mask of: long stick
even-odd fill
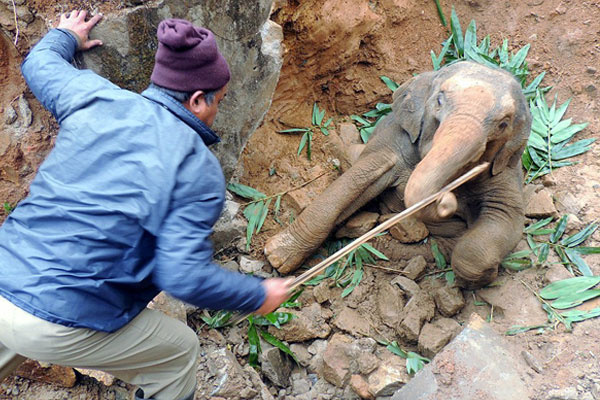
[[[489,166],[489,162],[484,162],[470,170],[466,173],[442,188],[441,190],[433,194],[418,202],[362,235],[351,243],[336,252],[321,262],[294,279],[289,289],[291,293],[301,285],[319,274],[332,264],[359,247],[378,234],[388,229],[403,219],[414,214],[429,205],[433,203],[444,194],[453,190],[486,170]],[[232,319],[232,324],[235,325],[245,319],[250,314],[244,314]]]

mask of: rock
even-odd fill
[[[525,210],[525,216],[533,218],[545,218],[550,216],[554,216],[559,215],[555,207],[550,191],[546,189],[543,189],[533,195],[530,200],[527,204]]]
[[[411,341],[417,341],[424,322],[429,321],[432,319],[435,313],[435,304],[430,294],[424,291],[420,291],[409,300],[401,314],[398,329],[398,333],[405,338]]]
[[[389,231],[392,237],[393,237],[402,243],[416,243],[421,241],[427,237],[429,233],[424,223],[411,216],[400,221],[391,227]],[[381,223],[396,214],[389,214],[384,216],[380,220]]]
[[[303,367],[307,367],[310,363],[312,356],[309,352],[306,345],[294,343],[289,346],[291,351],[294,353],[299,364]]]
[[[313,288],[313,296],[318,303],[321,304],[331,299],[331,290],[329,286],[328,282],[323,281]]]
[[[199,382],[200,384],[196,392],[196,398],[205,398],[215,396],[219,396],[228,399],[239,398],[239,394],[247,385],[244,372],[233,354],[225,348],[218,348],[208,353],[206,364],[213,378],[208,381],[203,377]]]
[[[290,375],[292,370],[292,361],[281,351],[276,346],[263,350],[260,356],[261,362],[261,369],[264,374],[271,382],[280,387],[288,387]]]
[[[382,282],[377,289],[377,296],[376,298],[378,311],[384,324],[394,329],[399,323],[399,316],[404,306],[403,291],[396,285],[386,282]]]
[[[15,375],[25,378],[37,381],[69,388],[74,386],[76,382],[76,375],[73,368],[50,364],[42,364],[34,360],[26,359],[15,371]]]
[[[445,285],[435,290],[435,291],[433,296],[438,310],[443,316],[450,317],[454,315],[464,307],[465,301],[462,293],[460,289],[456,287],[452,287]]]
[[[4,113],[5,124],[10,125],[17,121],[18,116],[16,111],[13,106],[10,104],[5,108]]]
[[[567,213],[577,215],[582,210],[583,206],[579,200],[570,192],[566,191],[562,191],[555,194],[556,202],[556,206],[558,210],[561,214]]]
[[[241,205],[234,201],[226,200],[221,215],[214,226],[211,238],[214,247],[216,251],[226,248],[230,246],[241,237],[245,237],[247,222],[242,216],[238,215]]]
[[[161,292],[148,304],[148,308],[160,311],[167,315],[171,317],[179,320],[185,324],[187,324],[187,317],[186,308],[185,304],[181,301],[172,297],[165,292]]]
[[[31,110],[29,104],[23,95],[20,95],[17,101],[19,112],[21,119],[21,128],[25,128],[29,127],[32,123],[33,119],[33,115]]]
[[[339,329],[347,332],[354,336],[369,336],[371,325],[368,319],[356,311],[348,307],[344,307],[344,309],[334,318],[333,324]]]
[[[380,214],[369,212],[362,211],[348,219],[344,226],[335,233],[336,238],[340,238],[344,237],[351,238],[357,238],[361,236],[373,228],[377,222],[379,215]]]
[[[313,372],[319,374],[317,375],[322,375],[323,363],[323,356],[327,347],[328,342],[324,340],[315,340],[309,345],[307,349],[309,353],[313,356],[307,369],[309,372]]]
[[[518,280],[509,277],[495,281],[500,285],[479,290],[477,293],[481,299],[494,306],[494,314],[496,319],[501,319],[510,325],[530,326],[544,324],[547,320],[547,315],[543,310],[537,298]]]
[[[229,270],[234,272],[238,272],[239,270],[239,264],[234,260],[230,260],[221,265],[221,267],[222,267]]]
[[[566,234],[572,234],[582,229],[586,224],[583,223],[576,215],[572,214],[566,214],[567,216],[567,226],[565,230]]]
[[[542,373],[543,371],[542,363],[530,353],[524,350],[520,352],[522,356],[525,361],[534,371],[538,373]]]
[[[387,351],[381,354],[382,360],[378,369],[371,374],[368,378],[369,392],[377,397],[386,396],[390,396],[403,385],[410,380],[410,378],[406,370],[406,361],[402,358]]]
[[[357,127],[352,123],[342,123],[338,125],[339,135],[345,145],[360,144],[362,143],[359,131]]]
[[[254,260],[241,255],[239,263],[240,267],[240,272],[247,274],[251,274],[256,275],[260,272],[265,264],[265,261]]]
[[[311,185],[308,185],[292,191],[288,192],[283,197],[284,202],[290,207],[298,214],[303,210],[311,203],[312,203],[319,193],[315,191]]]
[[[448,318],[442,318],[430,323],[425,323],[421,330],[418,340],[418,349],[420,353],[426,357],[431,358],[436,354],[460,332],[462,328],[455,320]]]
[[[549,391],[547,396],[546,396],[545,400],[581,400],[575,387],[566,387],[568,388],[554,389]]]
[[[369,392],[369,386],[367,382],[361,375],[352,375],[350,379],[350,386],[355,393],[362,399],[374,400],[374,396]]]
[[[404,276],[414,281],[418,278],[424,273],[427,266],[427,263],[424,257],[419,255],[410,259],[407,265],[402,271]]]
[[[390,400],[435,400],[444,399],[451,400],[474,399],[499,400],[510,399],[527,399],[532,398],[520,373],[526,369],[524,362],[512,352],[510,345],[477,315],[473,313],[468,324],[456,338],[439,353],[431,362],[403,387],[392,396]]]
[[[297,316],[286,324],[281,326],[281,330],[270,325],[268,331],[279,339],[291,342],[301,342],[312,339],[319,338],[326,338],[332,330],[326,321],[333,315],[330,310],[322,308],[319,304],[312,304],[299,310],[290,310],[280,309],[280,311],[286,311],[291,312]]]
[[[235,96],[228,96],[221,105],[213,129],[218,132],[222,141],[213,148],[223,167],[226,180],[231,178],[240,153],[251,134],[256,130],[270,106],[283,61],[282,41],[284,36],[281,27],[269,20],[272,0],[261,0],[249,3],[232,0],[196,3],[181,2],[176,0],[164,0],[132,9],[120,10],[116,14],[108,15],[91,31],[91,38],[102,38],[105,45],[82,54],[85,65],[118,85],[139,92],[147,86],[152,69],[157,43],[155,29],[160,20],[174,16],[189,20],[196,25],[207,27],[214,32],[220,50],[229,62],[232,77],[228,87]]]
[[[402,276],[398,276],[390,282],[397,285],[407,294],[409,298],[411,298],[421,291],[420,286],[412,280],[406,277]]]
[[[547,282],[550,283],[574,277],[562,264],[550,264],[548,267],[544,277]]]
[[[77,368],[75,368],[75,370],[84,375],[90,376],[91,377],[102,383],[107,386],[112,386],[115,380],[114,376],[111,375],[102,371],[85,369]]]
[[[352,339],[340,333],[336,333],[329,341],[323,357],[323,376],[326,381],[338,387],[344,387],[348,382],[351,374],[350,365],[354,358],[354,348]]]
[[[7,132],[0,132],[0,156],[2,156],[6,153],[10,146],[12,142],[12,140],[11,135]]]
[[[240,392],[241,397],[245,399],[266,400],[274,400],[274,398],[269,391],[268,387],[264,383],[261,378],[258,372],[250,365],[246,365],[243,369],[244,372],[249,379],[248,386],[244,389],[245,393],[244,392]],[[252,392],[256,393],[256,388],[259,388],[259,393],[253,397],[251,396]],[[195,397],[199,399],[202,397]]]

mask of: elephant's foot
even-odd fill
[[[471,290],[478,289],[492,283],[496,279],[498,272],[498,266],[483,269],[475,271],[466,270],[453,266],[453,269],[455,273],[457,285],[463,288]]]
[[[270,264],[282,274],[287,274],[297,269],[305,258],[311,254],[312,250],[305,250],[301,249],[296,238],[290,233],[288,229],[285,230],[270,238],[267,242],[265,246],[264,252]]]

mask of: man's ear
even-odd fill
[[[203,90],[199,90],[194,92],[184,105],[191,111],[195,114],[203,114],[208,106],[205,99],[205,94]]]

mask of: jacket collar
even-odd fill
[[[153,87],[148,87],[141,95],[150,100],[158,103],[171,112],[197,132],[207,146],[220,142],[220,139],[215,132],[210,129],[207,125],[187,109],[178,101],[167,94]]]

